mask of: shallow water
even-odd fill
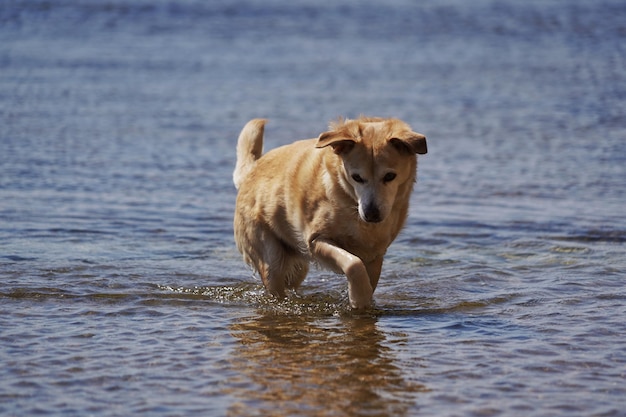
[[[0,414],[5,415],[389,415],[622,415],[626,405],[626,289],[626,139],[626,7],[621,1],[514,1],[370,2],[254,2],[32,0],[0,4]],[[300,292],[279,303],[266,296],[257,278],[243,264],[232,237],[234,147],[239,130],[250,117],[268,117],[266,149],[323,132],[328,121],[340,115],[352,117],[362,114],[400,117],[428,136],[429,153],[419,159],[419,175],[406,228],[389,250],[372,311],[357,315],[348,309],[345,278],[325,271],[311,271]]]

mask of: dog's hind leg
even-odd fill
[[[297,290],[309,271],[309,260],[299,254],[286,254],[285,258],[283,261],[283,271],[285,271],[286,283],[286,287],[289,289]]]
[[[286,289],[297,290],[300,285],[307,275],[309,268],[308,260],[299,253],[272,235],[272,238],[266,238],[263,253],[263,268],[264,270],[261,274],[264,284],[270,293],[279,298],[284,298]]]
[[[281,262],[281,247],[280,242],[269,229],[252,218],[238,208],[235,213],[234,226],[234,232],[236,244],[246,263],[254,268],[260,275],[266,289],[271,293],[278,297],[284,297],[285,293],[284,278],[282,281],[277,278],[277,270]]]
[[[260,275],[265,287],[270,293],[278,298],[284,298],[286,289],[297,289],[308,273],[308,259],[304,257],[296,250],[287,245],[268,229],[257,224],[253,224],[241,227],[235,222],[236,241],[240,250],[244,256],[245,261],[256,269]]]

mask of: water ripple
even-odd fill
[[[622,415],[625,405],[626,229],[625,52],[623,0],[477,1],[414,2],[405,0],[328,2],[286,0],[210,2],[198,0],[60,0],[0,2],[0,388],[0,415],[303,415],[307,416],[512,415],[537,416]],[[236,192],[232,184],[236,137],[242,125],[252,117],[269,117],[266,148],[319,134],[333,117],[363,114],[402,117],[429,137],[429,154],[422,157],[405,229],[388,251],[372,309],[356,313],[349,308],[345,277],[313,269],[299,291],[280,301],[269,296],[238,254],[231,231]]]

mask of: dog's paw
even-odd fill
[[[348,292],[350,304],[351,308],[357,310],[363,310],[368,309],[372,304],[373,292],[370,285],[364,286],[357,286],[349,284],[348,288]]]
[[[365,302],[359,302],[351,300],[350,305],[353,310],[358,310],[360,311],[369,309],[372,305],[372,303],[371,298],[369,301]]]

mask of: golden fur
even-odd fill
[[[426,154],[426,140],[423,135],[412,131],[407,124],[397,119],[361,118],[354,120],[340,120],[330,125],[330,130],[313,139],[299,141],[275,149],[262,156],[262,149],[265,119],[254,119],[247,123],[240,134],[237,147],[237,163],[233,176],[238,192],[234,222],[235,240],[244,260],[258,271],[268,292],[278,297],[284,297],[286,288],[297,289],[306,276],[311,260],[347,276],[350,303],[353,308],[365,308],[369,306],[380,276],[384,255],[406,220],[410,195],[416,178],[417,154]]]

